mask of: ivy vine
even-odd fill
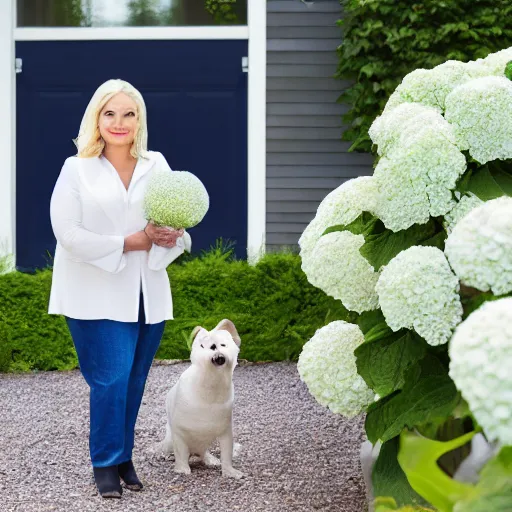
[[[450,59],[467,61],[485,57],[490,53],[512,46],[512,2],[508,0],[428,0],[411,2],[406,0],[340,0],[344,17],[337,23],[342,29],[343,37],[338,49],[339,63],[336,77],[345,80],[350,80],[354,83],[340,96],[339,101],[350,104],[350,109],[342,118],[349,127],[342,135],[342,140],[353,141],[350,151],[371,151],[371,145],[368,130],[373,121],[381,112],[391,94],[406,74],[418,68],[430,69]]]

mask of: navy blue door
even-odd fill
[[[246,258],[247,222],[247,74],[242,71],[242,57],[247,55],[247,41],[100,41],[16,42],[16,56],[23,60],[23,72],[17,75],[17,171],[16,194],[16,248],[18,269],[29,271],[49,264],[56,245],[49,218],[49,202],[54,185],[65,159],[77,153],[72,139],[76,137],[84,111],[95,89],[109,78],[121,78],[133,84],[144,96],[148,111],[149,149],[162,152],[173,169],[190,171],[202,180],[210,195],[210,209],[202,223],[191,230],[194,252],[209,248],[219,238],[233,242],[238,257]]]

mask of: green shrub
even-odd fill
[[[0,317],[0,373],[8,371],[11,363],[11,358],[12,354],[11,345],[7,337],[7,330],[4,323]]]
[[[230,251],[219,246],[197,257],[184,257],[168,268],[173,297],[175,320],[167,322],[161,345],[156,356],[157,359],[185,359],[189,357],[188,338],[196,324],[211,330],[222,318],[229,318],[234,322],[242,339],[240,358],[256,361],[269,360],[296,360],[304,344],[314,333],[316,329],[335,319],[347,319],[349,315],[343,305],[310,285],[301,269],[299,256],[292,254],[268,254],[257,265],[251,266],[245,261],[233,259]],[[53,370],[69,370],[77,367],[77,358],[64,317],[47,314],[51,280],[51,268],[32,274],[14,272],[0,276],[0,371]]]
[[[343,39],[338,49],[339,61],[337,77],[356,82],[340,96],[339,101],[349,103],[350,109],[342,119],[351,126],[342,136],[343,140],[354,141],[350,150],[369,151],[371,146],[368,130],[375,117],[379,115],[394,89],[408,73],[418,68],[430,69],[450,59],[459,60],[465,62],[486,56],[490,53],[512,46],[512,3],[508,0],[426,0],[422,2],[410,2],[402,0],[340,0],[344,11],[343,18],[339,23],[343,30]]]

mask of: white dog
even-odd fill
[[[175,458],[175,471],[179,473],[190,474],[189,455],[198,455],[208,467],[222,465],[222,476],[240,478],[244,475],[232,467],[233,447],[232,416],[234,393],[232,377],[237,361],[241,340],[234,325],[230,320],[224,319],[210,332],[201,327],[196,327],[192,333],[193,339],[190,367],[184,371],[176,383],[169,392],[166,399],[166,409],[167,415],[166,436],[160,448],[167,454],[174,452]],[[215,438],[219,440],[221,455],[221,462],[208,451]]]

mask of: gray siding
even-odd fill
[[[298,240],[305,227],[314,216],[319,203],[327,194],[346,180],[358,176],[372,174],[372,160],[369,155],[348,153],[349,143],[339,140],[343,130],[341,116],[349,110],[347,105],[335,102],[348,83],[333,78],[337,67],[336,49],[340,42],[341,31],[336,23],[342,14],[339,0],[317,0],[309,7],[299,0],[267,0],[267,170],[266,180],[267,196],[267,251],[276,250],[284,246],[291,246],[296,249]]]

